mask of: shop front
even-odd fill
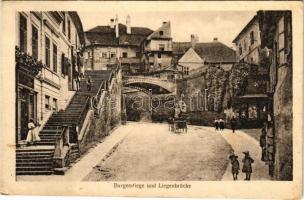
[[[267,121],[268,113],[270,112],[271,108],[271,98],[266,95],[262,94],[256,94],[252,95],[246,95],[240,96],[236,98],[233,104],[233,109],[235,113],[237,113],[239,121],[241,128],[260,128],[264,125],[262,124]]]

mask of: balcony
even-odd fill
[[[41,73],[40,80],[42,80],[50,84],[58,89],[60,88],[60,79],[57,73],[56,73],[52,71],[48,68],[47,67],[43,67]]]
[[[29,73],[34,76],[38,75],[41,70],[43,67],[43,65],[41,61],[38,61],[34,58],[28,54],[25,53],[19,49],[20,48],[16,46],[15,49],[15,53],[16,69],[20,69],[21,68],[28,72]]]

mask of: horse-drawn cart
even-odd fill
[[[172,118],[168,120],[169,127],[169,131],[176,133],[185,132],[187,133],[187,123],[185,119],[176,119]]]

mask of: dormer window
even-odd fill
[[[161,31],[159,32],[160,36],[163,36],[164,32],[163,34],[163,31]]]

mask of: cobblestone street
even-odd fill
[[[246,149],[250,151],[256,162],[253,165],[253,170],[258,169],[258,175],[253,174],[253,179],[267,179],[266,165],[259,161],[260,151],[256,140],[238,130],[234,135],[229,129],[222,132],[215,132],[213,128],[207,127],[190,126],[188,133],[175,134],[168,131],[168,126],[165,124],[159,124],[145,123],[137,124],[133,123],[126,126],[134,126],[122,142],[112,153],[108,158],[104,158],[99,164],[95,166],[91,172],[86,176],[85,181],[130,181],[134,180],[143,181],[166,181],[201,180],[209,181],[220,180],[232,180],[232,178],[228,156],[232,149],[231,145],[239,156],[240,163],[243,156],[242,151]]]

